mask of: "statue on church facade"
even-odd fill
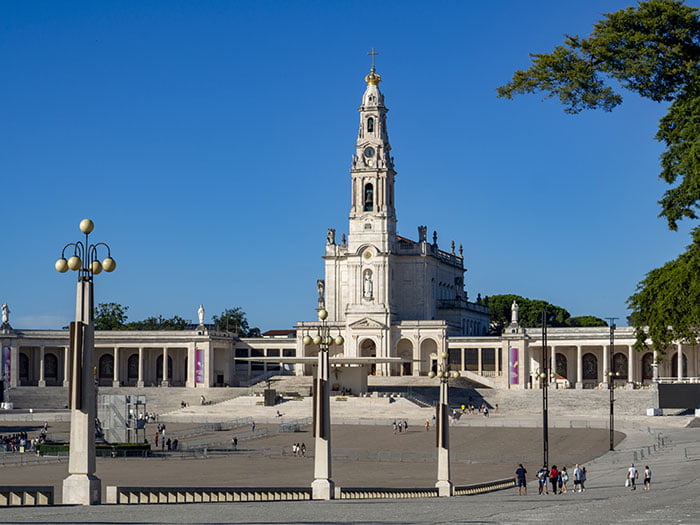
[[[1,309],[2,307],[2,321],[3,325],[5,325],[9,324],[9,315],[11,312],[7,303],[3,303]]]
[[[205,310],[202,304],[201,303],[198,309],[198,313],[199,325],[203,327],[204,323]]]
[[[516,301],[513,301],[512,305],[511,306],[511,324],[518,324],[519,320],[519,306]]]
[[[373,289],[372,274],[369,270],[365,272],[363,286],[363,297],[366,299],[372,299],[373,295]]]
[[[334,245],[335,243],[335,235],[336,231],[332,228],[328,228],[327,233],[327,244],[330,245]]]
[[[325,280],[317,280],[318,305],[318,308],[321,309],[325,308]]]
[[[427,226],[418,226],[418,242],[427,242]]]

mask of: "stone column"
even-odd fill
[[[144,368],[144,348],[139,346],[138,351],[138,372],[137,387],[141,388],[144,387],[144,378],[143,374]]]
[[[495,346],[494,351],[494,367],[495,377],[499,377],[501,374],[499,373],[500,361],[500,351],[501,349]]]
[[[10,368],[10,386],[15,387],[19,386],[19,349],[17,345],[9,347],[11,348],[10,353],[11,357]]]
[[[113,387],[120,387],[120,377],[119,354],[119,348],[115,345],[113,355],[114,362],[113,377]]]
[[[73,380],[71,386],[71,401],[70,445],[68,468],[69,476],[64,479],[62,489],[62,501],[64,505],[86,505],[99,504],[101,500],[101,480],[96,477],[95,434],[95,401],[96,389],[93,376],[94,338],[93,316],[94,308],[92,282],[87,280],[80,280],[77,285],[76,322],[73,326],[76,332],[74,352],[78,348],[82,349],[82,362],[76,361],[71,374],[71,378],[80,378],[81,381]],[[79,340],[83,343],[78,345]]]
[[[38,387],[46,387],[45,374],[45,348],[43,345],[39,347],[39,374]]]
[[[556,377],[555,379],[556,371],[556,347],[553,345],[551,345],[550,358],[550,367],[551,379],[550,379],[552,386],[556,388]]]
[[[196,387],[195,379],[196,359],[196,343],[189,343],[187,350],[187,359],[186,382],[186,387],[191,388]]]
[[[313,422],[315,443],[314,456],[314,480],[311,485],[312,491],[312,499],[317,500],[329,500],[335,497],[334,483],[331,478],[331,436],[330,413],[329,390],[328,385],[330,368],[328,351],[319,349],[318,356],[317,376],[314,380],[315,384],[313,401],[314,405],[314,418]]]
[[[438,467],[436,487],[438,490],[438,497],[449,497],[454,495],[454,487],[451,481],[450,471],[449,450],[449,419],[448,378],[440,378],[440,399],[436,409],[436,434],[438,454]],[[438,364],[438,369],[446,370],[447,363],[443,362],[442,365]]]
[[[658,353],[655,349],[653,352],[652,374],[653,376],[653,381],[655,384],[658,383],[659,374]]]
[[[163,356],[162,377],[161,386],[165,387],[169,386],[169,382],[168,367],[168,350],[167,346],[164,346],[163,351]]]
[[[609,355],[610,349],[610,345],[603,345],[603,361],[602,365],[603,377],[602,382],[606,385],[608,384],[609,378],[608,372],[610,371],[610,359]]]
[[[70,352],[69,347],[63,347],[63,362],[64,366],[63,379],[63,386],[65,387],[69,386],[70,382]]]
[[[582,350],[582,345],[578,344],[577,347],[577,370],[576,389],[583,389],[583,373]]]
[[[466,366],[465,355],[466,349],[462,348],[460,350],[460,354],[461,366],[460,370],[464,371],[465,369],[466,371]]]
[[[633,346],[629,344],[628,349],[628,380],[627,387],[633,390],[635,379],[635,354]]]
[[[682,347],[681,343],[677,343],[677,379],[679,382],[682,381],[683,377],[683,359]]]
[[[477,351],[477,359],[478,375],[482,376],[482,348],[478,348]]]

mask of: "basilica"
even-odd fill
[[[318,307],[328,312],[327,327],[334,338],[329,355],[366,375],[391,376],[422,376],[434,370],[441,355],[447,352],[449,369],[459,371],[476,386],[518,389],[537,388],[545,358],[554,385],[560,388],[603,388],[613,381],[617,387],[642,388],[659,381],[697,382],[700,375],[700,351],[694,346],[679,343],[664,357],[651,352],[635,352],[633,328],[565,328],[549,329],[546,347],[540,330],[520,327],[515,304],[511,323],[500,336],[488,336],[489,308],[468,300],[464,279],[465,270],[462,246],[439,247],[437,232],[429,233],[426,226],[418,225],[414,240],[397,234],[396,172],[387,127],[387,108],[380,87],[381,78],[373,66],[365,79],[346,201],[349,206],[348,234],[338,239],[335,228],[328,229],[322,253],[325,276],[317,281]],[[95,335],[95,379],[101,387],[164,387],[208,388],[247,385],[273,375],[311,375],[318,345],[304,345],[304,337],[318,333],[320,321],[301,321],[291,330],[271,330],[259,338],[240,338],[234,333],[216,332],[204,324],[200,306],[200,324],[187,331],[98,331]],[[4,309],[0,332],[3,377],[10,388],[29,386],[41,388],[66,387],[69,374],[69,342],[66,330],[14,330]],[[357,373],[335,374],[339,383]]]

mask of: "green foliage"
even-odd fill
[[[578,316],[567,319],[566,325],[570,327],[603,327],[608,326],[608,323],[604,320],[598,317],[594,316],[587,315],[585,316]]]
[[[659,268],[652,270],[638,286],[635,294],[629,298],[628,305],[633,311],[633,317],[637,339],[636,347],[641,350],[651,347],[662,352],[675,340],[681,341],[687,344],[698,344],[698,328],[700,317],[700,263],[700,232],[697,228],[693,233],[694,241],[682,255]],[[650,346],[647,337],[652,341]]]
[[[685,218],[696,219],[700,200],[700,10],[686,5],[682,0],[646,0],[633,7],[607,14],[595,25],[589,38],[566,35],[564,43],[548,54],[532,54],[532,67],[524,71],[517,71],[510,82],[498,88],[498,96],[509,99],[518,94],[542,92],[546,98],[558,97],[567,113],[577,113],[584,109],[601,108],[609,112],[622,102],[622,97],[612,86],[620,86],[652,101],[670,103],[668,111],[660,121],[656,137],[666,148],[661,157],[661,178],[671,186],[660,201],[661,213],[671,230],[677,230],[679,221]],[[662,352],[673,339],[695,340],[700,320],[700,313],[690,300],[700,295],[697,273],[699,233],[697,227],[693,232],[693,244],[675,260],[649,273],[627,302],[633,311],[629,319],[637,329],[638,347],[645,347],[647,334],[654,348]]]
[[[169,319],[166,319],[161,316],[155,317],[149,317],[144,320],[140,321],[131,322],[126,325],[126,329],[131,330],[184,330],[189,322],[177,315]]]
[[[116,303],[111,302],[109,303],[99,303],[97,308],[95,308],[94,321],[94,328],[97,330],[117,330],[124,329],[127,318],[126,312],[129,307]]]
[[[215,326],[215,330],[231,332],[237,333],[241,337],[260,337],[260,328],[250,328],[245,312],[239,307],[235,307],[224,310],[220,316],[212,316]]]
[[[519,305],[519,324],[524,327],[537,327],[542,326],[542,312],[546,310],[548,325],[554,327],[567,326],[567,321],[570,317],[569,312],[565,309],[542,300],[534,300],[511,294],[489,296],[487,303],[491,314],[490,329],[491,334],[500,334],[504,328],[511,322],[511,307],[514,300]]]
[[[96,444],[96,456],[103,457],[109,457],[115,455],[120,457],[127,456],[142,456],[147,452],[151,450],[150,444],[134,443],[115,443],[111,444]],[[51,443],[41,443],[37,445],[37,451],[44,456],[63,456],[68,454],[70,447],[69,443],[64,443],[55,442]]]

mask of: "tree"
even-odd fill
[[[487,303],[491,314],[490,329],[491,334],[501,334],[503,329],[511,322],[511,307],[514,300],[519,305],[519,324],[524,327],[537,327],[542,325],[542,312],[546,311],[549,326],[556,327],[567,326],[567,321],[570,317],[570,313],[565,309],[542,300],[534,300],[511,294],[489,296]]]
[[[580,316],[568,318],[565,324],[570,327],[604,327],[609,325],[605,320],[595,316],[586,315],[584,316]]]
[[[532,54],[532,66],[526,71],[516,71],[511,81],[497,90],[499,97],[510,99],[516,94],[545,93],[547,98],[558,97],[566,113],[577,113],[584,109],[600,108],[607,111],[622,103],[622,96],[616,89],[617,85],[657,102],[669,103],[668,113],[661,118],[656,138],[667,147],[661,157],[661,178],[671,186],[660,200],[661,209],[660,216],[665,218],[670,229],[675,231],[683,218],[696,219],[700,196],[700,17],[698,8],[686,6],[682,0],[648,0],[631,7],[607,14],[596,24],[589,38],[566,35],[564,43],[548,54]],[[641,323],[650,325],[648,334],[656,350],[663,351],[670,340],[682,339],[695,344],[700,320],[695,309],[677,309],[672,312],[656,307],[648,298],[668,306],[678,301],[684,302],[685,295],[695,295],[700,284],[693,270],[692,260],[697,265],[697,252],[700,236],[697,226],[693,233],[693,244],[679,258],[648,274],[628,300],[638,337],[638,346],[645,346],[646,334]],[[681,296],[677,295],[683,283],[688,284],[692,291]],[[651,329],[665,325],[665,330]]]
[[[129,330],[184,330],[188,323],[186,320],[178,316],[177,315],[170,319],[166,319],[159,315],[158,317],[149,317],[144,320],[132,322],[128,323],[125,328]]]
[[[116,303],[111,302],[109,303],[99,303],[97,308],[95,308],[94,321],[94,326],[95,330],[115,330],[124,329],[127,318],[126,312],[129,307]]]
[[[235,332],[241,337],[260,337],[260,332],[259,328],[250,328],[244,311],[239,307],[234,307],[223,311],[221,316],[212,316],[216,330],[223,331]]]

